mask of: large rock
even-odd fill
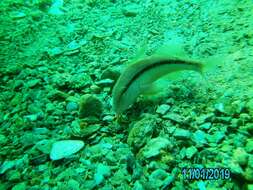
[[[82,119],[90,116],[94,116],[98,117],[102,114],[103,110],[103,106],[101,101],[94,95],[90,94],[86,94],[81,97],[79,105],[79,118]]]
[[[63,141],[58,141],[53,144],[52,147],[50,154],[50,159],[53,160],[58,160],[64,158],[65,158],[74,154],[80,150],[84,146],[84,142],[79,140],[61,140]]]

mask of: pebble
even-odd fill
[[[168,119],[177,123],[182,123],[183,122],[183,118],[179,115],[175,113],[168,113],[170,114],[166,114],[162,117],[165,119]]]
[[[163,115],[167,113],[169,111],[170,107],[170,106],[166,104],[163,104],[161,105],[157,108],[156,113]]]
[[[186,156],[189,160],[190,159],[198,152],[198,149],[196,147],[192,146],[190,148],[189,146],[186,150]]]
[[[40,83],[40,79],[32,79],[34,80],[30,80],[26,83],[29,88],[33,88],[34,87],[39,83]]]
[[[198,117],[197,118],[196,120],[197,124],[202,124],[211,119],[214,115],[215,114],[211,113],[209,114],[202,115]]]
[[[58,160],[64,158],[65,158],[74,154],[79,151],[79,150],[83,148],[84,144],[84,142],[79,140],[61,140],[63,141],[58,141],[54,143],[53,142],[52,148],[50,154],[50,159],[53,160]]]
[[[248,153],[242,148],[240,147],[238,148],[233,151],[233,160],[239,164],[239,165],[243,166],[247,165],[248,161],[249,154],[248,156]]]
[[[67,186],[69,187],[66,189],[73,190],[79,190],[80,189],[80,185],[79,182],[73,179],[70,179],[68,182]]]
[[[194,143],[195,141],[195,143],[197,147],[201,147],[205,144],[207,143],[206,138],[206,133],[200,130],[196,130],[198,131],[194,132],[191,138]]]
[[[95,184],[98,185],[104,182],[105,178],[106,177],[110,175],[111,173],[110,167],[106,165],[99,163],[97,166],[96,173],[94,174]]]
[[[253,151],[253,139],[248,139],[246,144],[245,149],[248,153],[252,153]]]
[[[60,55],[64,53],[63,49],[59,47],[55,47],[53,48],[48,50],[47,52],[50,57],[56,56]]]
[[[253,182],[253,168],[247,167],[245,170],[244,174],[243,175],[247,181],[252,182]]]
[[[160,154],[162,149],[172,148],[171,147],[171,142],[166,138],[161,137],[157,137],[150,140],[145,147],[141,149],[137,156],[138,157],[140,157],[140,159],[147,159],[153,157],[154,157]]]
[[[130,4],[126,6],[122,9],[123,14],[127,17],[134,17],[139,13],[140,7],[139,5],[133,3],[131,4]]]
[[[79,118],[83,118],[91,116],[95,116],[99,117],[102,114],[103,110],[103,105],[101,101],[97,98],[97,96],[90,94],[85,94],[80,98],[79,109]]]
[[[75,102],[68,102],[66,106],[66,110],[69,111],[69,112],[78,110],[78,104]]]
[[[0,135],[0,145],[5,145],[8,141],[8,139],[5,135],[1,134]]]
[[[199,126],[200,129],[207,130],[211,128],[211,123],[209,122],[205,123],[204,123]]]
[[[216,131],[218,132],[214,132],[216,133],[212,135],[207,134],[206,136],[207,140],[211,143],[216,143],[217,144],[223,140],[224,137],[225,139],[225,133],[221,131]]]
[[[18,181],[20,179],[21,175],[19,171],[17,170],[12,170],[8,172],[7,175],[8,180],[13,181]]]
[[[92,134],[97,132],[101,127],[101,125],[95,124],[93,125],[88,125],[84,127],[81,128],[81,134],[79,134],[83,137],[88,137],[92,135]]]
[[[175,138],[183,140],[189,139],[191,135],[190,131],[184,129],[176,128],[176,129],[173,135]]]
[[[252,168],[253,168],[253,155],[251,154],[250,153],[248,160],[248,166]]]
[[[52,150],[52,145],[54,141],[53,140],[49,140],[45,139],[43,140],[42,140],[36,143],[35,145],[36,149],[37,149],[43,153],[46,154],[50,154],[51,148]]]
[[[161,169],[155,169],[157,170],[153,171],[149,177],[149,181],[151,186],[152,187],[155,189],[169,189],[168,187],[173,180],[174,182],[174,177],[168,174],[165,170]]]
[[[219,112],[220,113],[225,113],[225,111],[224,104],[222,103],[218,103],[214,105],[215,110]]]
[[[16,184],[13,188],[12,186],[12,190],[26,190],[27,188],[26,183],[24,182]]]
[[[139,121],[133,124],[133,126],[130,131],[128,137],[127,141],[128,145],[137,150],[147,143],[151,138],[153,133],[156,126],[156,119],[153,117],[149,115],[148,115]]]

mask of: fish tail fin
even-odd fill
[[[227,61],[227,57],[223,55],[220,55],[216,56],[212,56],[203,60],[203,64],[204,62],[202,69],[202,74],[206,72],[215,72],[217,69],[219,67]]]

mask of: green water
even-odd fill
[[[140,190],[172,189],[177,190],[185,189],[210,190],[218,189],[253,190],[253,28],[253,0],[212,0],[138,0],[134,1],[108,0],[1,0],[0,6],[0,190],[12,189],[17,190],[83,190],[96,189],[107,190],[114,189],[125,190],[129,189]],[[185,72],[177,78],[166,79],[161,93],[146,97],[141,95],[117,118],[112,108],[112,90],[116,81],[130,62],[152,55],[163,45],[169,45],[173,49],[180,49],[193,60],[202,60],[204,64],[210,62],[215,66],[205,71],[202,76],[190,71]]]

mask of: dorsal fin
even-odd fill
[[[146,57],[146,53],[148,45],[147,40],[144,40],[137,50],[137,52],[133,58],[126,63],[129,65],[136,63],[137,61],[142,59]]]

